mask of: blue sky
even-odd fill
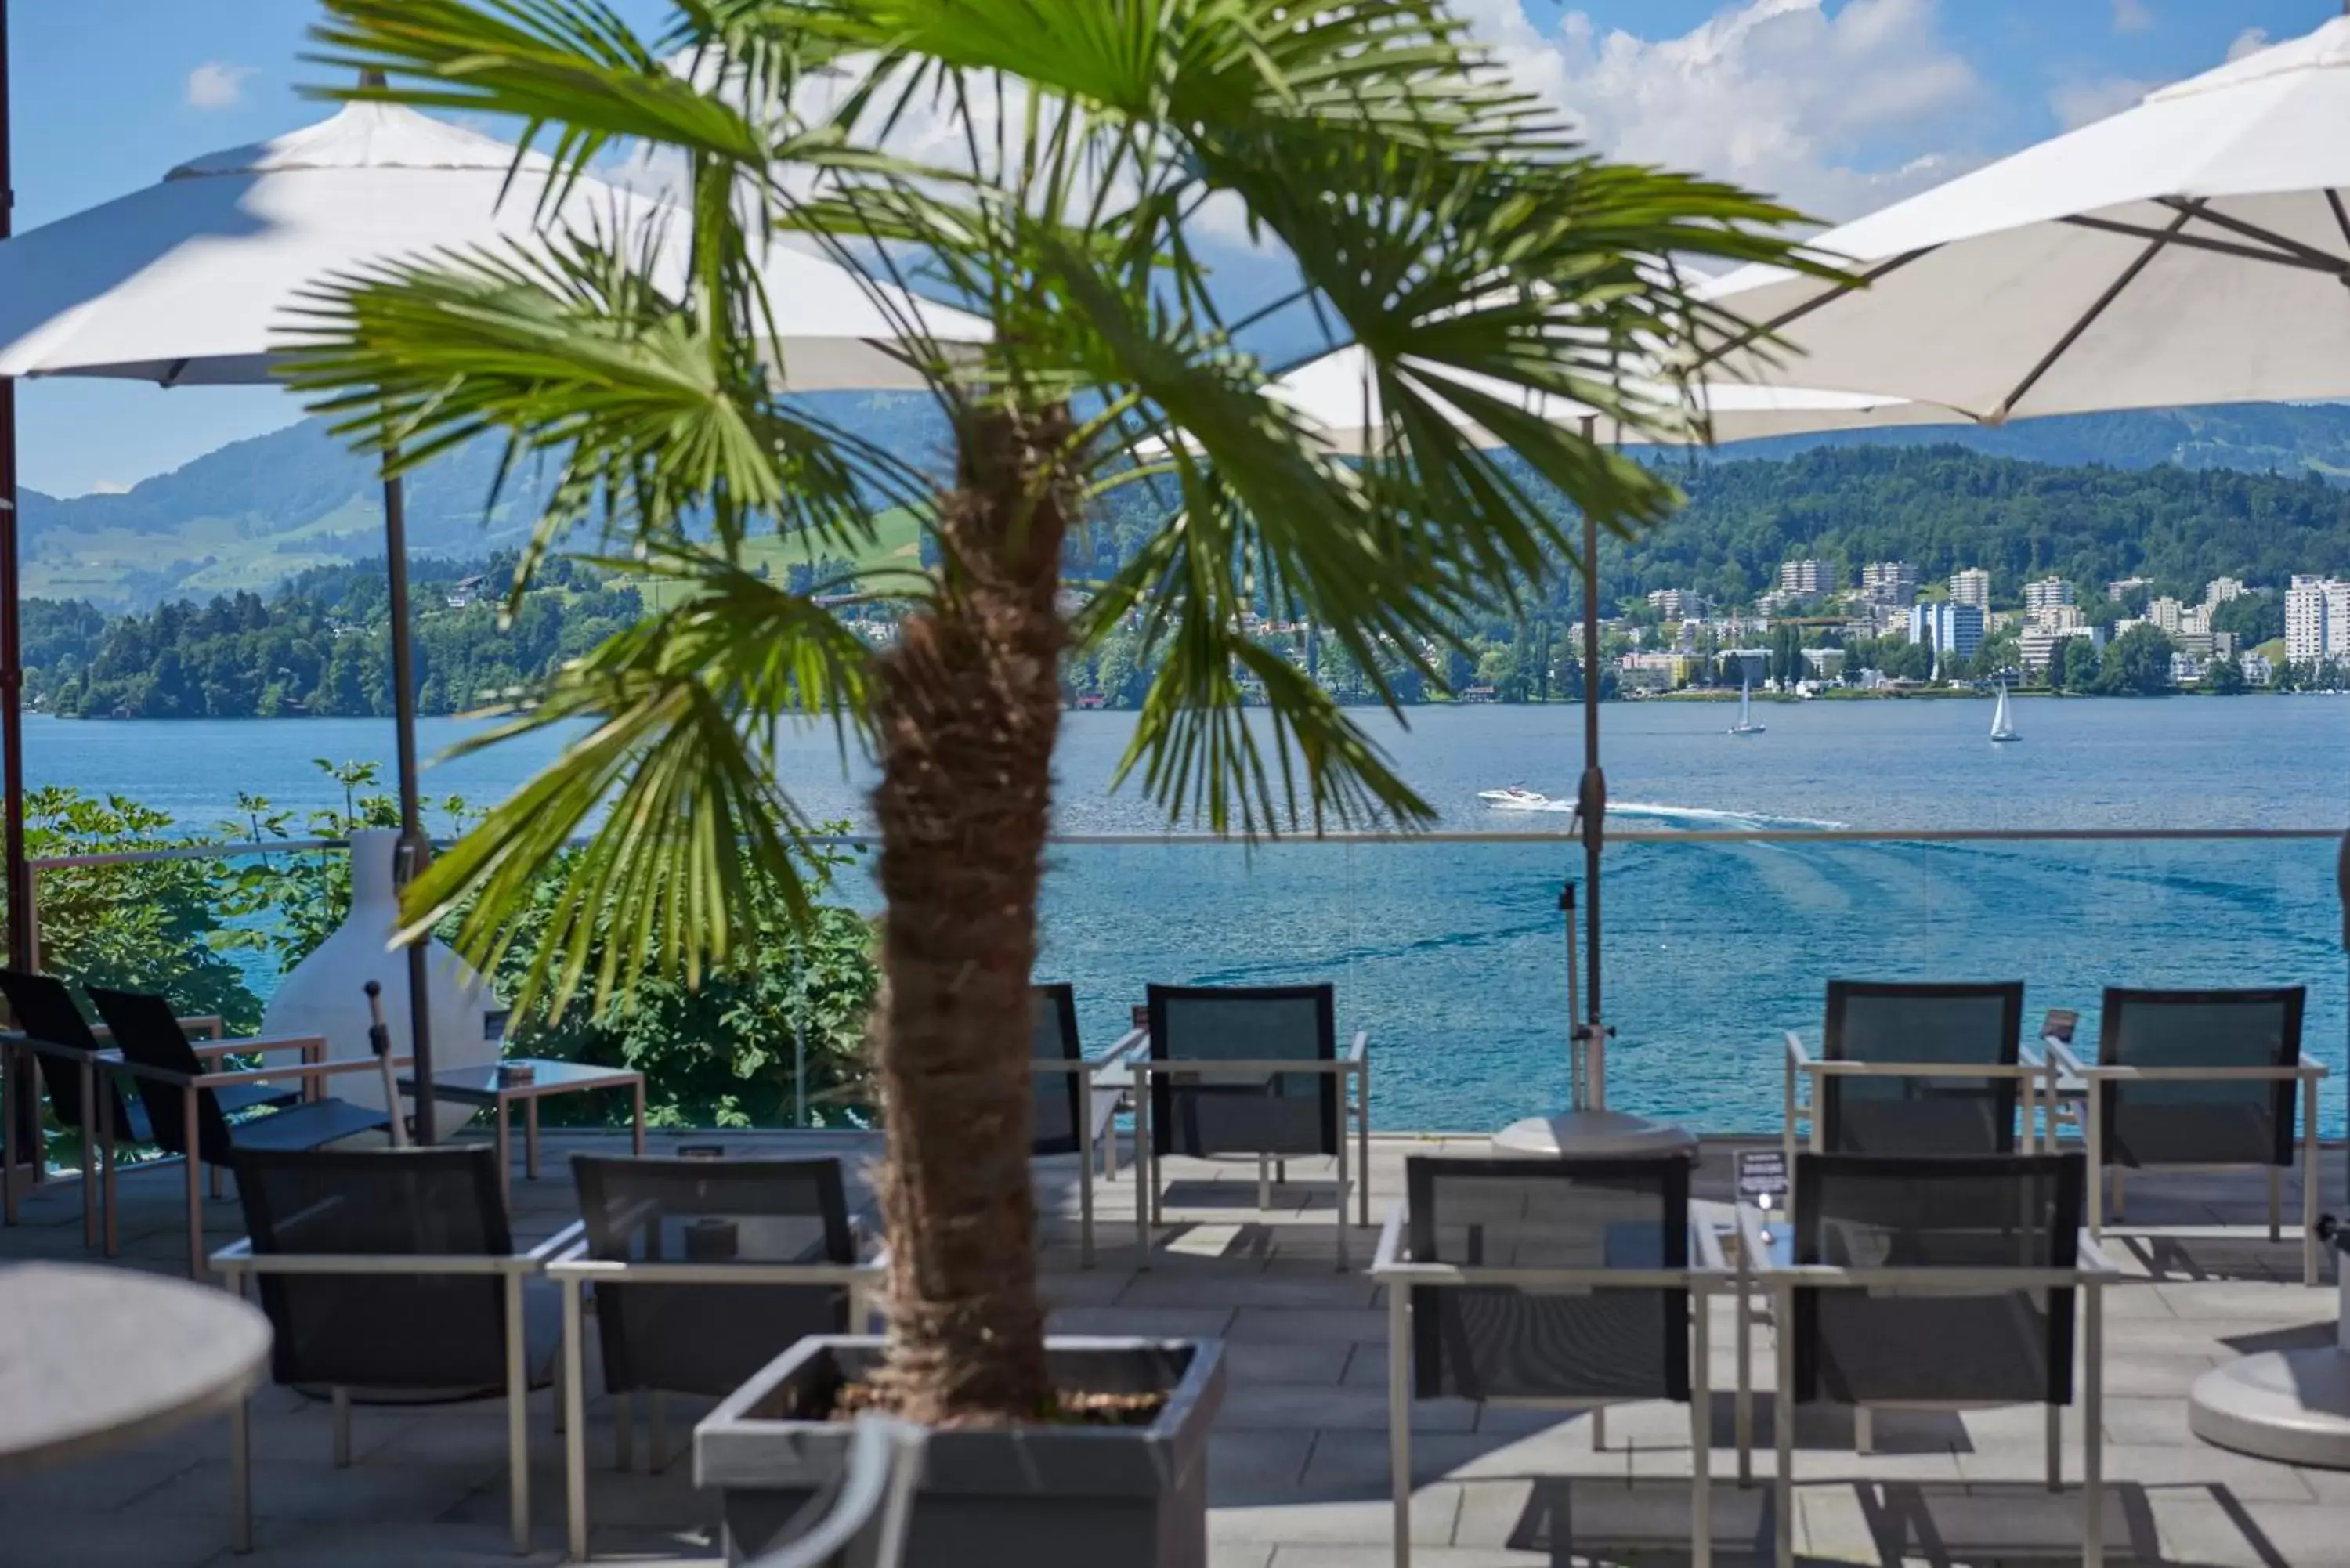
[[[1455,0],[1528,86],[1575,111],[1602,149],[1746,181],[1825,218],[1843,219],[2130,101],[2147,88],[2215,65],[2232,49],[2308,31],[2341,9],[2335,0]],[[11,8],[18,230],[146,185],[193,153],[263,139],[326,113],[296,92],[319,73],[298,59],[316,0],[18,0]],[[181,389],[48,381],[25,385],[19,396],[23,483],[57,494],[118,488],[300,416],[291,399],[269,389]],[[647,24],[666,13],[659,0],[617,0],[622,14]]]

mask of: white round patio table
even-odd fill
[[[261,1379],[272,1343],[272,1328],[261,1312],[223,1290],[132,1270],[48,1262],[23,1262],[0,1267],[0,1470],[1,1475],[150,1439],[192,1421],[225,1410]]]

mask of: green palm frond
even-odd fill
[[[545,1000],[558,1010],[584,981],[601,934],[601,962],[592,978],[598,1007],[623,979],[655,972],[697,983],[706,963],[725,961],[751,925],[756,871],[771,878],[795,917],[807,914],[806,822],[775,784],[777,722],[789,715],[818,716],[851,731],[863,724],[869,656],[865,645],[829,611],[712,556],[664,550],[638,569],[691,587],[679,607],[621,632],[562,672],[531,710],[460,744],[460,753],[583,720],[589,731],[432,865],[406,897],[412,930],[424,930],[463,907],[458,941],[494,964],[529,917],[533,892],[545,866],[584,831],[588,841],[549,918],[517,1007]],[[625,915],[602,928],[606,909]]]
[[[1720,314],[1690,287],[1690,263],[1808,262],[1783,235],[1794,214],[1733,186],[1592,158],[1556,115],[1511,87],[1444,0],[675,0],[659,44],[645,43],[596,0],[326,0],[320,56],[338,69],[381,68],[393,85],[341,91],[519,119],[569,177],[627,144],[683,161],[682,267],[658,268],[638,244],[559,235],[549,260],[434,258],[338,282],[314,317],[297,382],[354,437],[411,461],[484,431],[560,471],[545,545],[587,519],[694,587],[682,603],[585,660],[511,730],[586,718],[588,737],[432,869],[411,913],[420,919],[479,892],[468,939],[493,943],[541,859],[573,832],[600,823],[564,898],[565,954],[545,983],[578,985],[591,909],[626,909],[637,934],[607,953],[692,967],[726,949],[734,889],[718,846],[732,835],[779,868],[800,824],[770,781],[774,724],[813,705],[856,727],[866,703],[863,647],[816,607],[743,577],[741,541],[769,528],[855,556],[880,504],[927,502],[929,479],[776,394],[761,343],[792,302],[764,298],[754,257],[778,234],[810,240],[887,301],[907,288],[985,314],[997,340],[968,357],[906,346],[956,430],[1076,430],[1029,468],[1035,496],[1159,497],[1148,536],[1067,628],[1079,645],[1131,624],[1159,665],[1122,770],[1174,815],[1246,834],[1430,815],[1365,730],[1288,659],[1244,634],[1259,608],[1308,622],[1395,706],[1394,670],[1432,678],[1469,622],[1547,589],[1579,548],[1578,512],[1622,534],[1655,524],[1678,503],[1669,483],[1544,412],[1572,404],[1629,431],[1680,431],[1691,414],[1655,369]],[[1216,266],[1260,265],[1289,280],[1280,301],[1361,350],[1379,425],[1359,459],[1340,458],[1279,399],[1226,305]],[[1263,254],[1234,259],[1201,249],[1208,215],[1235,218]]]

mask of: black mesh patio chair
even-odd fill
[[[124,1100],[101,1042],[59,978],[0,967],[0,988],[25,1047],[33,1056],[59,1125],[78,1129],[80,1140],[86,1246],[99,1245],[99,1192],[103,1189],[107,1212],[111,1216],[116,1160],[111,1143],[100,1151],[99,1100],[108,1100],[107,1121],[135,1143],[154,1142],[143,1103]],[[214,1091],[217,1101],[227,1115],[290,1104],[301,1097],[299,1084],[247,1084]],[[202,1056],[217,1057],[255,1043],[212,1040],[191,1047]],[[106,1226],[108,1254],[116,1251],[116,1225]],[[180,1019],[182,1028],[199,1023],[217,1027],[217,1019]]]
[[[1595,1446],[1605,1447],[1604,1409],[1609,1404],[1661,1399],[1690,1406],[1693,1462],[1690,1548],[1698,1568],[1711,1562],[1711,1431],[1706,1295],[1730,1277],[1712,1225],[1691,1226],[1689,1158],[1679,1156],[1612,1159],[1485,1159],[1413,1157],[1407,1161],[1408,1199],[1388,1214],[1371,1275],[1388,1289],[1390,1458],[1396,1568],[1408,1568],[1410,1539],[1410,1401],[1419,1397],[1554,1405],[1591,1411]]]
[[[1783,1144],[1790,1161],[1801,1144],[1816,1153],[1984,1154],[2014,1152],[2020,1106],[2028,1150],[2036,1116],[2035,1088],[2046,1069],[2020,1056],[2023,987],[2022,982],[1927,983],[1829,981],[1819,1057],[1811,1056],[1794,1030],[1785,1033]],[[1799,1096],[1799,1081],[1809,1087],[1808,1106]]]
[[[236,1153],[245,1149],[305,1150],[389,1128],[386,1114],[332,1098],[305,1098],[265,1115],[231,1123],[219,1093],[263,1081],[309,1083],[341,1073],[380,1070],[373,1057],[330,1062],[307,1060],[297,1065],[224,1072],[208,1068],[184,1032],[170,1002],[161,996],[85,987],[123,1056],[120,1068],[135,1081],[154,1145],[185,1159],[191,1277],[203,1277],[202,1167],[234,1170]],[[238,1042],[244,1050],[312,1049],[313,1040]],[[110,1150],[113,1135],[109,1106],[99,1100],[100,1142]]]
[[[923,1469],[928,1433],[920,1427],[881,1417],[859,1416],[854,1440],[838,1485],[831,1496],[818,1501],[823,1515],[785,1544],[749,1562],[744,1568],[897,1568],[902,1560],[911,1511]]]
[[[1291,1158],[1326,1156],[1335,1160],[1337,1264],[1343,1270],[1348,1263],[1347,1127],[1350,1107],[1355,1120],[1360,1223],[1368,1225],[1368,1035],[1357,1032],[1343,1058],[1336,1050],[1334,987],[1322,984],[1282,987],[1148,987],[1149,1057],[1133,1064],[1149,1083],[1138,1112],[1149,1125],[1137,1132],[1138,1236],[1147,1268],[1151,1225],[1163,1219],[1158,1160],[1173,1154],[1197,1158],[1256,1157],[1260,1210],[1271,1209],[1271,1184]],[[1345,1089],[1349,1079],[1356,1085],[1352,1107]]]
[[[277,1384],[332,1391],[335,1464],[350,1463],[348,1410],[351,1398],[444,1397],[502,1389],[507,1411],[511,1533],[516,1553],[529,1551],[527,1396],[555,1362],[559,1307],[551,1290],[525,1288],[551,1258],[577,1243],[576,1225],[527,1252],[514,1251],[494,1148],[479,1144],[423,1148],[297,1149],[239,1147],[234,1167],[250,1236],[213,1254],[212,1264],[243,1292],[250,1276],[274,1330],[272,1376]],[[241,1403],[232,1433],[238,1550],[250,1549],[251,1495],[246,1423]]]
[[[1868,1451],[1872,1407],[1950,1408],[2036,1403],[2044,1405],[2047,1486],[2061,1485],[2061,1409],[2074,1401],[2076,1325],[2082,1356],[2084,1563],[2101,1562],[2102,1284],[2116,1272],[2081,1226],[2085,1165],[2078,1153],[1991,1156],[1803,1155],[1794,1162],[1793,1265],[1776,1264],[1768,1243],[1751,1232],[1745,1244],[1761,1284],[1776,1296],[1780,1397],[1774,1401],[1779,1563],[1791,1564],[1793,1420],[1796,1406],[1825,1401],[1854,1407],[1856,1446]]]
[[[1073,986],[1064,982],[1034,986],[1034,1011],[1032,1159],[1079,1155],[1081,1265],[1091,1267],[1094,1255],[1094,1174],[1096,1149],[1100,1149],[1104,1175],[1114,1175],[1116,1159],[1115,1119],[1132,1075],[1128,1060],[1148,1042],[1147,1031],[1134,1029],[1098,1057],[1087,1057],[1082,1051]]]
[[[2208,1170],[2263,1167],[2267,1178],[2269,1237],[2282,1240],[2282,1177],[2295,1163],[2295,1108],[2299,1098],[2304,1281],[2319,1283],[2317,1096],[2327,1068],[2300,1054],[2305,992],[2303,987],[2229,990],[2107,990],[2104,994],[2096,1063],[2085,1065],[2060,1043],[2048,1044],[2052,1064],[2084,1088],[2083,1130],[2093,1173],[2087,1218],[2091,1234],[2103,1235],[2108,1173],[2116,1219],[2124,1215],[2127,1173],[2135,1169]]]
[[[546,1271],[561,1290],[565,1337],[566,1456],[569,1542],[574,1559],[584,1558],[587,1544],[582,1290],[592,1288],[606,1390],[616,1398],[616,1463],[624,1470],[632,1465],[634,1394],[647,1395],[652,1469],[667,1462],[662,1395],[723,1396],[806,1335],[861,1332],[884,1278],[881,1263],[860,1262],[860,1237],[847,1207],[845,1181],[839,1160],[573,1157],[582,1216],[582,1234]]]

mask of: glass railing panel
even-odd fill
[[[2104,989],[2303,985],[2308,988],[2303,1051],[2341,1075],[2345,1064],[2344,952],[2331,836],[1849,841],[1794,837],[1749,842],[1652,837],[1614,841],[1606,860],[1607,956],[1610,1014],[1623,1033],[1611,1060],[1610,1103],[1711,1129],[1776,1127],[1781,1038],[1793,1026],[1815,1042],[1827,978],[2024,980],[2028,1033],[2052,1007],[2078,1012],[2077,1053],[2094,1058]],[[2322,1130],[2331,1137],[2344,1131],[2343,1096],[2336,1086],[2323,1096]]]

